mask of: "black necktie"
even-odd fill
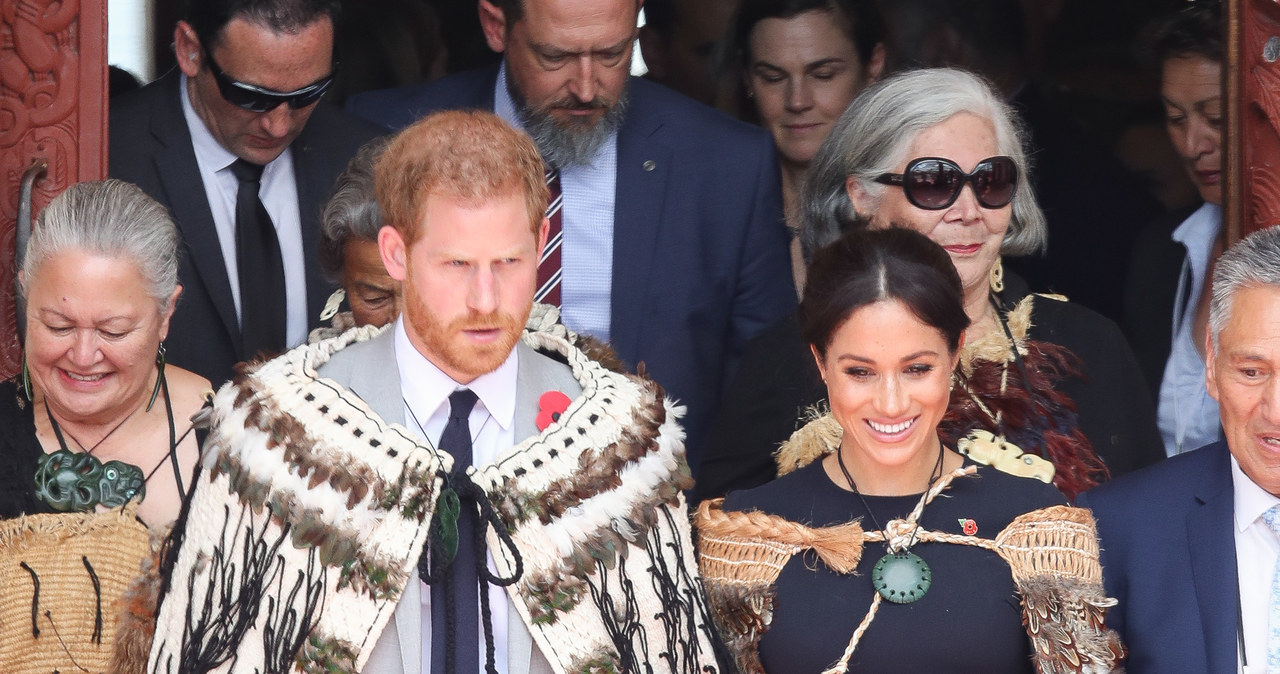
[[[236,249],[241,311],[242,358],[248,360],[264,352],[275,354],[286,348],[286,293],[282,257],[274,226],[259,196],[260,180],[264,167],[238,159],[229,167],[239,182],[236,206]]]
[[[471,673],[480,671],[479,655],[478,572],[474,533],[477,528],[476,505],[464,497],[457,523],[458,545],[456,555],[446,574],[450,582],[436,582],[431,587],[432,645],[431,674]],[[449,395],[450,414],[438,446],[454,458],[452,475],[463,475],[473,462],[472,439],[468,420],[477,400],[477,395],[469,389],[460,389]],[[452,592],[453,613],[451,626],[446,604],[450,588]],[[451,641],[454,647],[452,655],[448,649]],[[451,631],[454,639],[448,639]],[[447,670],[448,663],[454,666]]]

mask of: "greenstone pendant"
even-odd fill
[[[921,557],[909,551],[887,553],[876,563],[871,573],[872,585],[883,598],[893,603],[902,604],[912,603],[924,596],[931,585],[931,571],[928,565]]]
[[[459,545],[458,521],[460,513],[460,499],[455,490],[445,485],[437,501],[437,512],[441,559],[434,563],[438,563],[446,565],[452,561],[456,555]]]
[[[131,464],[113,460],[104,464],[91,454],[71,452],[65,448],[42,456],[38,460],[34,479],[36,496],[55,510],[61,512],[81,512],[91,510],[99,505],[113,508],[122,506],[130,500],[143,495],[145,479],[140,468]]]

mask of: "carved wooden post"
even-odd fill
[[[1226,94],[1228,122],[1226,143],[1227,189],[1225,212],[1229,243],[1261,228],[1280,224],[1280,7],[1275,0],[1229,0],[1227,13],[1228,29]]]
[[[13,263],[16,219],[19,209],[19,186],[23,175],[35,159],[43,158],[49,164],[45,177],[34,184],[33,209],[36,213],[54,196],[74,182],[104,178],[107,166],[107,129],[106,0],[0,0],[0,179],[3,185],[0,215],[0,377],[10,377],[22,367],[16,327]]]

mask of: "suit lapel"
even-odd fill
[[[664,198],[673,155],[670,149],[657,140],[663,121],[661,111],[645,109],[645,101],[633,91],[633,108],[618,133],[611,309],[611,339],[620,354],[636,354],[640,349],[641,329],[646,313],[649,280],[656,276],[653,265],[658,241],[663,225]]]
[[[394,327],[387,329],[369,342],[366,362],[362,363],[360,368],[352,372],[351,379],[346,388],[353,392],[366,402],[386,423],[404,425],[404,401],[399,378],[399,370],[395,357]]]
[[[238,318],[216,229],[182,109],[178,87],[182,81],[176,75],[170,75],[174,83],[163,105],[170,108],[151,116],[151,132],[163,147],[155,155],[156,168],[193,267],[203,283],[232,343],[237,345],[241,342]]]
[[[1187,516],[1189,554],[1197,602],[1202,620],[1209,671],[1218,672],[1235,671],[1237,663],[1236,627],[1238,604],[1238,581],[1235,553],[1233,509],[1234,505],[1229,455],[1224,443],[1214,449],[1222,455],[1212,471],[1207,472],[1196,493],[1196,498],[1200,505]]]
[[[542,391],[535,368],[532,367],[532,356],[534,352],[522,343],[517,343],[518,361],[513,427],[513,442],[518,443],[538,432],[536,426],[537,404]]]
[[[326,177],[334,174],[327,171],[326,164],[334,159],[324,156],[311,147],[311,134],[307,133],[307,129],[314,129],[315,124],[309,124],[291,145],[294,167],[304,259],[306,290],[307,323],[309,327],[316,324],[327,298],[321,289],[329,287],[318,265],[313,261],[318,260],[319,221],[325,198],[331,188]],[[317,109],[317,113],[323,114],[328,111]]]

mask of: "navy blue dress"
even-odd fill
[[[948,543],[918,543],[911,549],[930,565],[934,581],[924,598],[905,606],[883,602],[850,661],[849,672],[1033,672],[1030,642],[1022,625],[1020,602],[1008,565],[993,552],[980,548]],[[772,625],[759,644],[761,660],[769,673],[803,674],[822,672],[841,657],[852,635],[869,610],[874,592],[870,579],[871,569],[886,551],[882,543],[866,546],[855,575],[843,576],[832,571],[811,553],[793,556],[778,576]],[[965,519],[974,521],[977,537],[992,538],[1022,513],[1067,502],[1055,488],[1039,481],[1008,475],[981,465],[976,475],[957,479],[923,511],[923,528],[962,535]],[[860,517],[865,530],[876,528],[858,496],[835,485],[817,462],[760,487],[728,495],[723,508],[727,511],[760,511],[810,526],[838,525]],[[863,496],[879,524],[907,516],[919,500],[919,495],[895,497]]]

